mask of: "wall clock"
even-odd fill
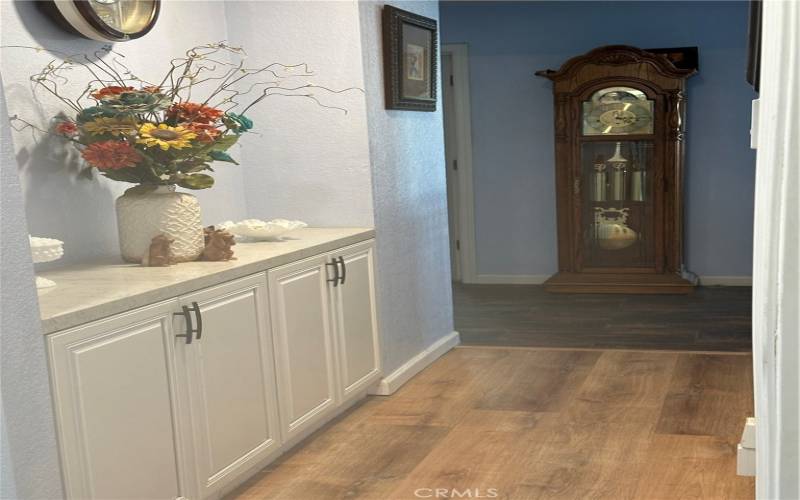
[[[554,82],[555,157],[559,271],[544,284],[552,292],[595,293],[690,293],[695,279],[683,266],[682,197],[686,79],[697,71],[676,67],[667,57],[627,46],[606,46],[568,60],[559,69],[536,72]]]
[[[69,26],[83,36],[94,40],[115,42],[126,41],[141,37],[151,30],[157,20],[160,8],[160,0],[52,0],[52,4],[55,8],[48,8],[49,12],[56,11],[62,22],[66,22]]]

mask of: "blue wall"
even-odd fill
[[[442,2],[440,8],[441,43],[465,43],[469,44],[477,256],[479,274],[523,275],[551,274],[557,269],[554,180],[553,107],[550,81],[532,75],[538,69],[557,68],[569,58],[605,44],[627,44],[643,48],[685,46],[699,46],[700,72],[689,80],[688,91],[685,240],[687,268],[703,276],[750,276],[752,264],[752,232],[755,153],[749,147],[750,101],[756,96],[744,81],[748,5],[744,2],[596,2]]]

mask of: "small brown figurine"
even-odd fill
[[[225,230],[216,230],[213,225],[204,229],[205,237],[205,247],[201,257],[202,260],[211,261],[225,261],[233,259],[234,251],[230,248],[236,244],[234,235]]]
[[[152,267],[163,267],[175,264],[171,246],[173,239],[163,234],[160,234],[152,238],[151,243],[148,250],[142,258],[142,265]]]

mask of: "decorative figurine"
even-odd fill
[[[213,261],[227,261],[233,259],[234,251],[230,248],[235,245],[235,236],[226,230],[222,229],[216,229],[213,225],[204,229],[205,237],[205,246],[200,260]]]
[[[174,239],[164,234],[160,234],[152,238],[148,251],[143,256],[141,262],[143,266],[152,267],[166,267],[176,263],[172,249],[172,245]]]

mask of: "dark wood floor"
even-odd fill
[[[692,295],[638,295],[550,294],[537,285],[470,285],[454,284],[455,325],[463,345],[582,348],[744,352],[751,350],[751,287],[699,287]]]

